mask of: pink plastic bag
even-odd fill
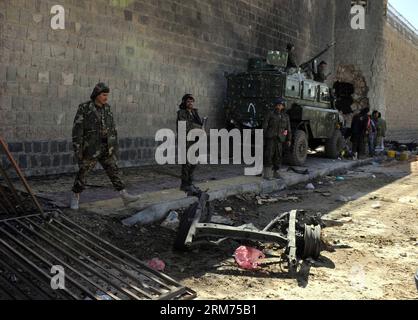
[[[265,255],[260,251],[254,248],[244,246],[240,246],[235,252],[234,256],[236,261],[240,268],[248,270],[257,270],[260,262],[259,259],[265,259]]]
[[[153,260],[148,261],[148,266],[154,270],[159,271],[164,271],[165,267],[166,267],[164,262],[161,260],[157,258],[151,259]]]

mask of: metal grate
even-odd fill
[[[195,293],[168,276],[153,270],[137,259],[81,227],[63,215],[50,221],[46,221],[39,214],[0,221],[0,255],[4,257],[0,262],[0,296],[2,291],[6,298],[10,296],[16,299],[36,299],[117,300],[152,300],[191,299],[195,297]],[[61,266],[65,272],[65,289],[55,290],[51,289],[51,270],[52,266]]]
[[[0,137],[0,149],[5,152],[15,173],[27,192],[19,191],[7,170],[0,163],[0,175],[3,179],[4,185],[0,182],[0,299],[14,299],[47,300],[52,299],[69,300],[163,300],[192,299],[196,297],[196,293],[164,274],[151,269],[147,265],[77,224],[61,213],[45,210],[38,201],[2,139]],[[55,274],[54,267],[64,271],[65,286],[55,291],[52,284]]]

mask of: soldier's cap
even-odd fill
[[[284,105],[286,104],[286,100],[283,98],[277,98],[273,101],[275,107],[276,106],[281,104]]]
[[[93,90],[93,91],[90,98],[94,101],[100,94],[105,93],[109,93],[110,91],[109,87],[106,84],[102,83],[98,83]]]

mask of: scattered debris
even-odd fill
[[[229,207],[225,207],[224,210],[226,213],[232,213],[233,212],[233,208]]]
[[[322,196],[327,197],[331,197],[332,193],[328,192],[325,192],[321,194]]]
[[[346,223],[350,223],[354,221],[353,220],[351,217],[344,217],[346,218],[339,219],[338,222],[340,222],[344,224]]]
[[[404,258],[408,257],[407,256],[407,254],[405,253],[401,253],[400,256]]]
[[[263,196],[257,196],[256,198],[258,206],[259,205],[263,205],[267,203],[288,202],[299,202],[301,198],[294,196],[275,197]]]
[[[226,225],[230,225],[230,226],[234,225],[234,223],[231,219],[217,215],[213,215],[210,222],[216,224]]]
[[[353,200],[352,199],[351,197],[347,197],[340,195],[337,199],[337,201],[347,203]]]
[[[380,203],[376,203],[372,205],[372,209],[380,209],[382,205]]]
[[[308,175],[310,174],[309,169],[305,168],[303,169],[299,169],[294,167],[290,167],[289,166],[288,171],[292,171],[298,174],[304,175]]]
[[[161,272],[165,270],[166,265],[165,264],[163,261],[157,258],[153,258],[152,260],[148,261],[148,263],[147,263],[150,268],[156,271],[157,271]]]
[[[341,214],[343,215],[341,216],[346,217],[351,217],[352,216],[350,212],[346,212]]]
[[[97,291],[96,294],[98,300],[104,300],[109,301],[114,300],[111,297],[103,292],[99,291]]]
[[[341,181],[339,182],[344,181],[345,181],[345,178],[341,176],[337,176],[336,179],[336,181]]]
[[[311,183],[307,184],[305,187],[305,189],[310,190],[315,190],[316,189],[314,185]]]
[[[265,255],[261,251],[254,248],[244,246],[240,246],[235,252],[234,256],[235,260],[239,266],[241,268],[247,270],[257,270],[259,266],[260,262],[261,259],[265,259]]]
[[[167,218],[166,219],[161,225],[162,227],[175,231],[177,231],[180,222],[178,213],[175,211],[171,211]]]

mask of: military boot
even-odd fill
[[[263,172],[263,179],[268,180],[273,180],[273,172],[272,167],[264,167]]]
[[[201,194],[202,192],[199,188],[193,185],[185,186],[182,185],[180,189],[181,190],[185,192],[188,196],[197,196]]]
[[[122,190],[121,192],[120,190],[120,196],[123,201],[125,206],[127,206],[131,203],[138,201],[141,197],[140,195],[133,195],[129,194],[126,190]]]
[[[71,210],[79,210],[79,206],[80,194],[75,193],[73,192],[71,196],[70,202],[70,206]]]

